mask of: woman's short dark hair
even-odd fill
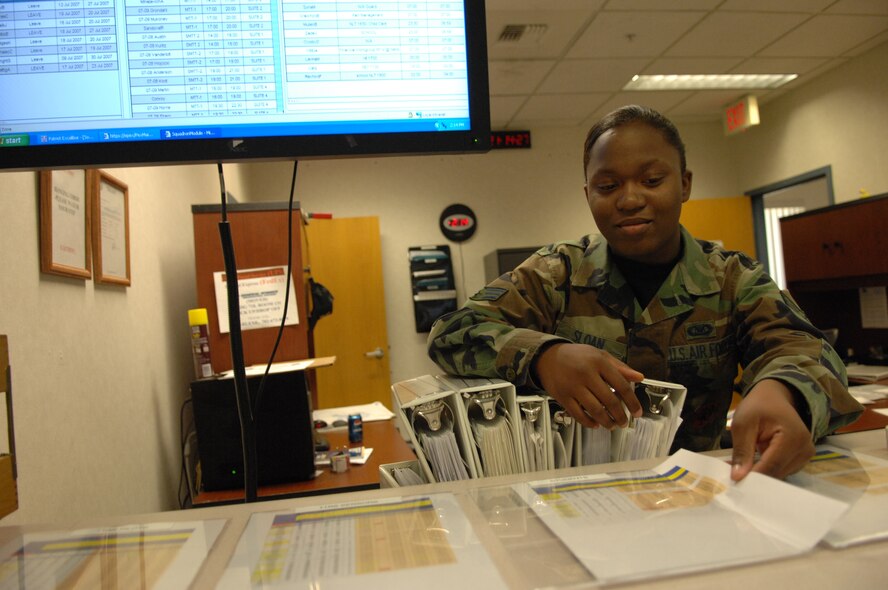
[[[615,110],[606,115],[591,127],[587,135],[584,146],[584,177],[588,166],[592,149],[596,141],[606,132],[621,126],[637,122],[646,124],[660,132],[666,141],[678,151],[680,158],[681,173],[686,172],[686,163],[685,146],[675,125],[668,119],[657,111],[647,107],[636,105],[626,105]]]

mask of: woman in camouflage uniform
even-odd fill
[[[759,264],[740,252],[727,251],[710,242],[695,239],[678,223],[682,205],[690,197],[692,174],[686,167],[685,148],[676,127],[657,111],[629,105],[607,115],[589,130],[584,149],[585,194],[600,234],[544,247],[521,265],[475,294],[462,308],[437,320],[429,336],[429,355],[443,369],[452,374],[501,378],[527,388],[545,390],[585,427],[615,428],[627,425],[623,404],[636,417],[642,412],[630,383],[646,378],[681,383],[689,389],[674,447],[700,451],[718,448],[740,364],[742,400],[732,418],[733,478],[740,481],[751,469],[781,478],[801,469],[814,453],[814,440],[857,418],[862,409],[847,392],[847,379],[841,359],[786,292],[782,292]],[[753,466],[755,451],[762,453],[759,461]]]

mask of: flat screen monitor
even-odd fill
[[[0,169],[8,170],[360,156],[369,155],[483,151],[489,148],[489,108],[484,0],[299,1],[295,0],[0,0]]]

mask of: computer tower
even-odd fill
[[[305,372],[300,370],[268,374],[259,405],[255,412],[258,485],[264,485],[309,480],[315,476],[313,422]],[[244,488],[242,441],[233,378],[218,379],[210,378],[191,382],[191,391],[201,473],[201,487],[205,491]],[[252,398],[257,397],[261,376],[247,377]]]
[[[485,280],[488,284],[500,276],[514,269],[538,250],[538,247],[528,247],[506,248],[498,249],[485,255],[483,260],[485,275]]]

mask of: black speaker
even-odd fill
[[[314,449],[314,434],[309,395],[304,370],[268,374],[256,416],[257,477],[259,486],[280,483],[310,480],[315,476]],[[201,486],[206,491],[244,488],[242,442],[233,379],[200,379],[190,383],[201,470]],[[257,396],[261,375],[247,378],[252,398]]]

